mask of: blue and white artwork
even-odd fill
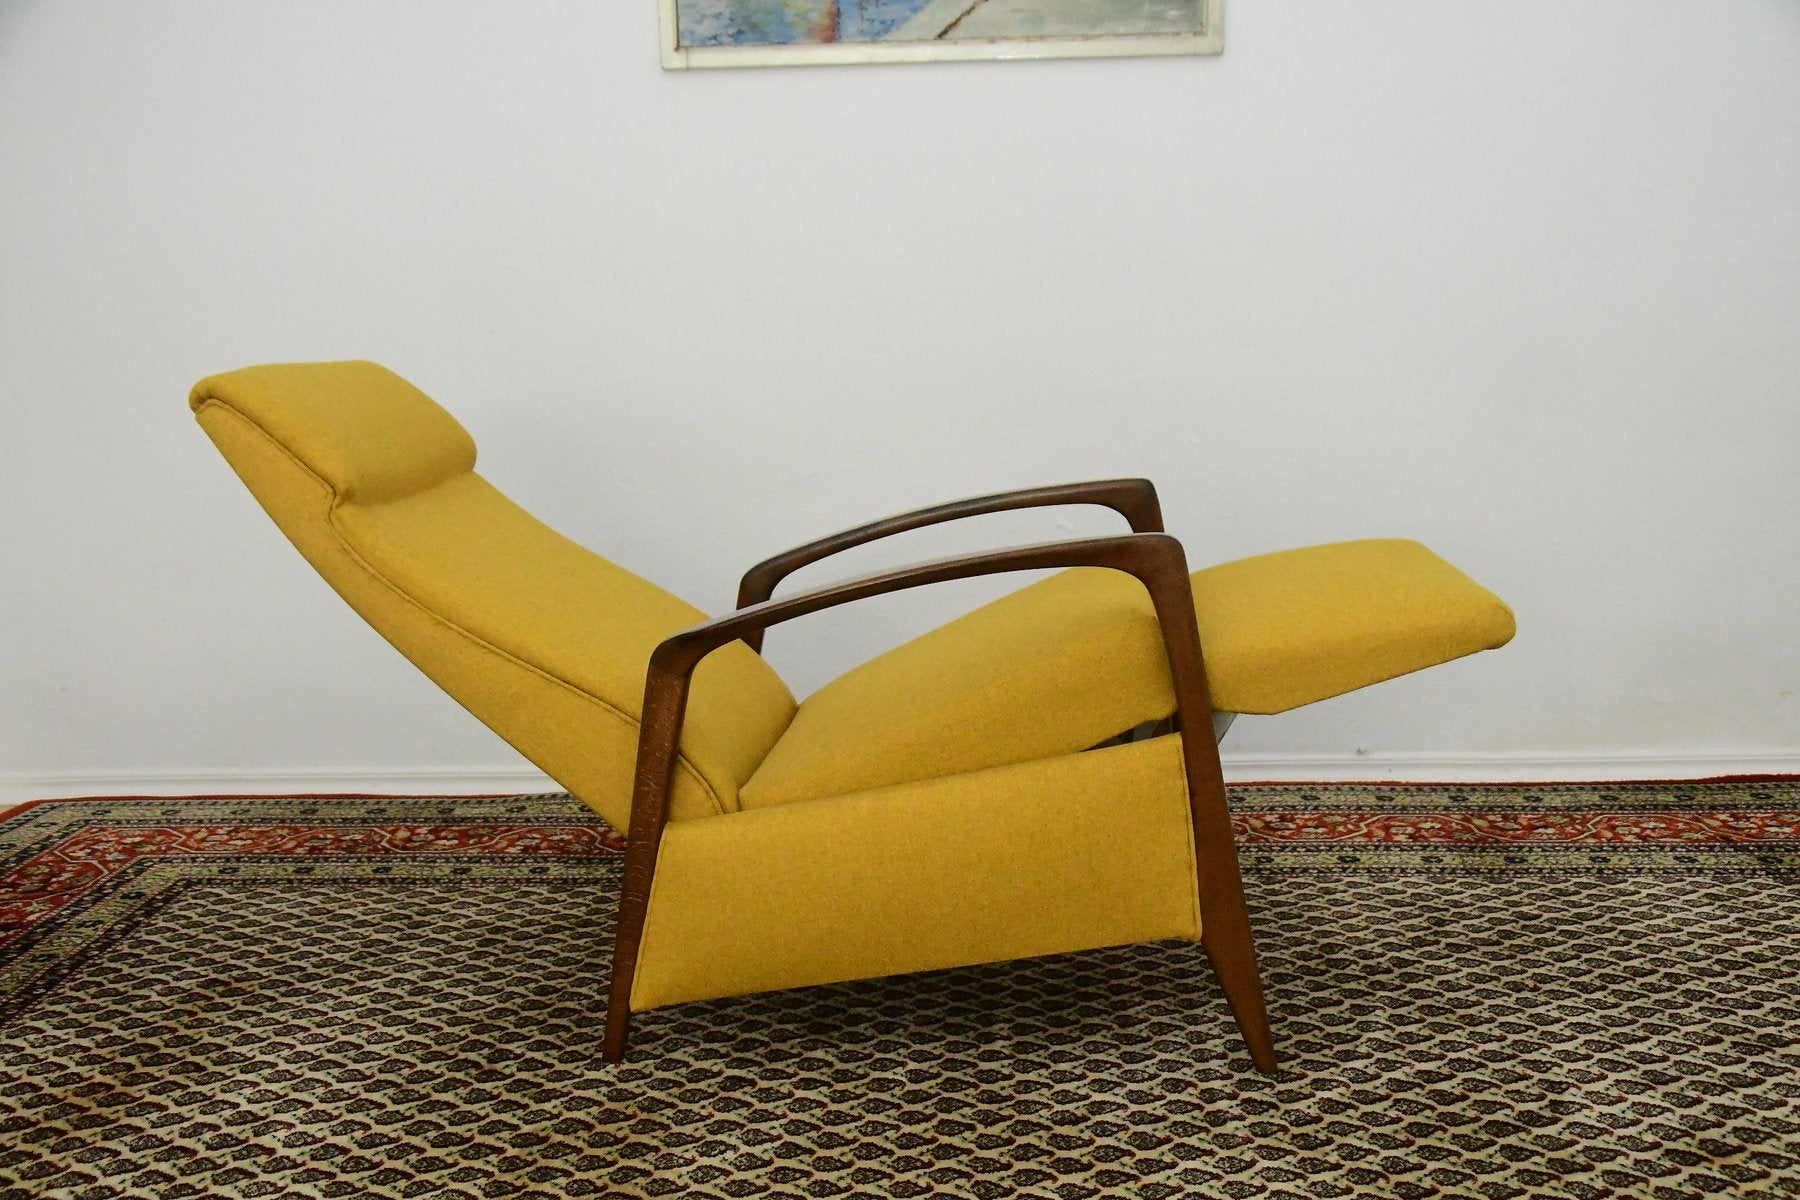
[[[759,45],[785,45],[810,42],[873,41],[887,37],[926,7],[931,0],[679,0],[680,27],[684,46]]]
[[[1203,27],[1209,0],[677,0],[678,44],[681,48],[889,43],[1197,34]]]

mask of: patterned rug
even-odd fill
[[[0,825],[0,1197],[1043,1197],[1418,1198],[1800,1196],[1800,782],[1669,785],[1508,787],[1256,786],[1233,790],[1283,1070],[1273,1079],[1251,1073],[1199,948],[1168,943],[674,1008],[639,1016],[631,1061],[610,1069],[596,1058],[619,838],[567,798],[138,800],[43,803]]]

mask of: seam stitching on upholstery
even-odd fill
[[[497,646],[429,608],[368,562],[345,537],[334,518],[341,497],[333,486],[253,419],[227,402],[210,396],[194,409],[196,416],[207,406],[216,406],[242,421],[325,489],[330,499],[327,516],[327,524],[341,548],[369,575],[427,618],[485,651],[572,692],[641,733],[641,722],[605,700],[566,680]],[[684,753],[678,751],[677,762],[706,793],[717,815],[724,815],[729,811],[714,787]]]

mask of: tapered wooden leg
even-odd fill
[[[1260,1072],[1271,1075],[1278,1069],[1278,1062],[1262,994],[1258,969],[1253,950],[1246,943],[1226,951],[1220,949],[1214,937],[1202,937],[1203,947],[1225,991],[1235,1019],[1255,1065]]]
[[[628,889],[621,898],[618,916],[602,1053],[604,1062],[617,1064],[623,1060],[627,1047],[631,1014],[630,994],[648,904],[634,901],[634,893]]]
[[[609,1063],[617,1063],[623,1060],[627,1047],[631,1015],[630,998],[647,915],[649,888],[660,838],[656,836],[629,836],[617,920],[602,1058]]]
[[[620,1063],[626,1053],[631,1015],[630,999],[648,913],[648,903],[662,833],[661,797],[652,786],[640,786],[640,803],[644,791],[651,791],[650,803],[634,807],[633,823],[627,833],[627,845],[616,920],[614,947],[602,1057],[608,1063]],[[661,769],[660,764],[653,764],[652,772]]]
[[[1220,982],[1254,1064],[1262,1073],[1273,1073],[1278,1067],[1250,925],[1240,889],[1231,898],[1216,894],[1210,902],[1202,897],[1202,944]]]
[[[1277,1059],[1261,984],[1260,972],[1247,915],[1240,896],[1236,906],[1214,904],[1210,914],[1203,916],[1202,944],[1221,984],[1237,1024],[1255,1065],[1264,1074],[1277,1070]]]
[[[1220,982],[1254,1064],[1263,1074],[1276,1071],[1277,1062],[1249,920],[1238,881],[1234,877],[1229,895],[1216,894],[1210,899],[1202,897],[1202,944]],[[1215,893],[1225,893],[1227,888],[1214,888]]]
[[[1231,830],[1222,777],[1189,781],[1195,821],[1196,851],[1203,946],[1223,989],[1256,1068],[1267,1074],[1275,1071],[1277,1063],[1256,953]]]
[[[604,1062],[615,1064],[623,1061],[628,1042],[630,1020],[629,993],[629,976],[620,972],[616,953],[615,956],[613,979],[609,994],[602,1052]]]
[[[1166,645],[1174,688],[1192,820],[1202,943],[1217,974],[1256,1067],[1266,1073],[1275,1071],[1276,1059],[1242,885],[1217,744],[1221,729],[1211,703],[1185,559],[1176,543],[1164,558],[1142,576],[1158,615]]]
[[[647,668],[631,813],[621,885],[602,1057],[608,1064],[621,1062],[626,1052],[631,1014],[630,999],[647,918],[651,888],[663,833],[692,669],[706,650],[686,648],[678,639],[670,639],[657,647]]]

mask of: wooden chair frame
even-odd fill
[[[669,800],[693,671],[708,653],[738,639],[759,650],[766,628],[824,609],[918,586],[1007,572],[1087,566],[1121,570],[1142,581],[1154,605],[1170,667],[1192,818],[1202,941],[1255,1065],[1265,1073],[1275,1070],[1276,1060],[1233,838],[1220,760],[1211,732],[1212,712],[1185,553],[1176,539],[1164,533],[1155,489],[1147,479],[1120,479],[1016,491],[959,501],[884,519],[812,542],[756,564],[741,580],[738,610],[671,636],[656,648],[648,664],[603,1049],[605,1061],[619,1063],[626,1052],[630,1021],[630,997]],[[772,591],[787,574],[838,552],[903,531],[984,513],[1084,502],[1112,508],[1126,517],[1134,533],[1054,542],[955,556],[861,576],[776,600]]]

